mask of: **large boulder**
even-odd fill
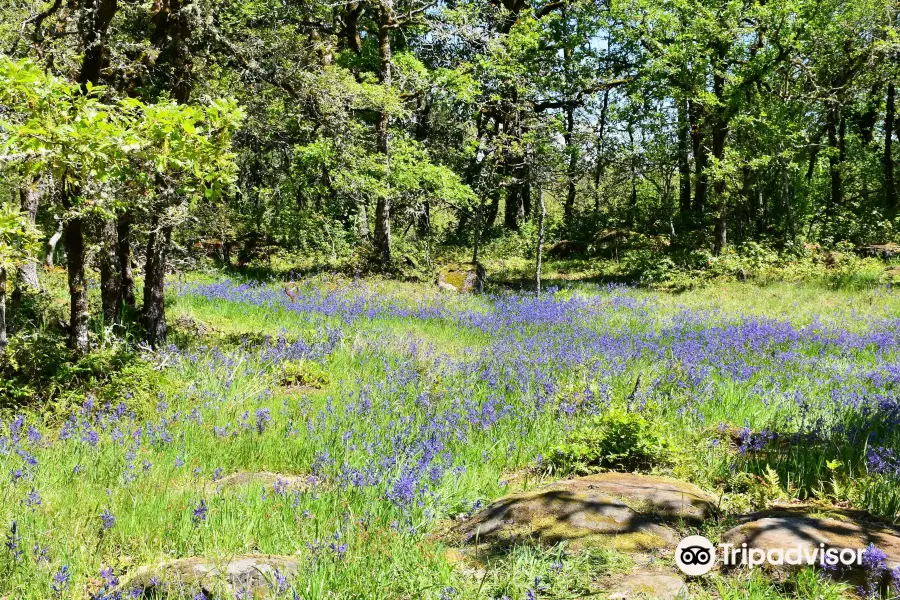
[[[837,548],[864,549],[872,544],[885,553],[888,569],[894,569],[900,566],[900,531],[874,521],[864,513],[853,511],[837,511],[830,515],[812,515],[805,512],[805,508],[792,509],[778,509],[743,517],[741,524],[726,532],[721,539],[721,544],[732,544],[736,549],[747,543],[747,549],[760,549],[767,554],[769,550],[800,548],[811,551],[822,548]],[[767,565],[771,570],[783,572],[796,567],[789,565]],[[860,569],[852,566],[851,571]]]
[[[241,555],[219,560],[196,557],[186,558],[140,567],[126,583],[123,588],[143,592],[143,597],[160,598],[173,598],[190,597],[201,591],[208,597],[229,597],[268,598],[286,590],[287,582],[295,577],[299,569],[299,558],[291,556],[263,555]]]
[[[438,276],[438,286],[443,289],[460,293],[482,293],[486,279],[486,269],[479,263],[464,263],[462,264],[454,264],[448,265],[441,269]]]
[[[714,498],[696,486],[687,482],[664,477],[625,473],[610,472],[581,478],[575,481],[578,485],[585,486],[604,492],[621,499],[634,509],[671,519],[699,522],[712,515],[715,511],[716,502]]]
[[[468,543],[514,542],[529,539],[551,544],[567,540],[577,547],[608,547],[631,552],[650,551],[673,547],[679,538],[674,528],[687,521],[698,521],[713,511],[713,500],[692,484],[663,478],[639,475],[608,473],[553,483],[533,491],[516,493],[493,502],[473,517],[457,526],[455,534]]]

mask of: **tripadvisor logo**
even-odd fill
[[[749,547],[746,543],[739,545],[721,544],[718,548],[703,536],[688,536],[681,541],[675,551],[675,562],[682,572],[690,576],[700,576],[708,573],[719,560],[725,566],[745,566],[751,569],[764,565],[816,565],[824,567],[863,565],[864,549],[826,547],[824,543],[818,546],[802,545],[791,548],[772,548],[768,549]]]
[[[675,557],[676,564],[683,573],[690,576],[699,576],[708,573],[713,567],[716,561],[716,547],[706,538],[702,536],[690,536],[683,539],[676,548]]]

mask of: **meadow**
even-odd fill
[[[273,578],[271,598],[357,598],[510,599],[603,597],[602,576],[628,570],[632,557],[614,550],[520,545],[472,564],[456,557],[443,531],[497,497],[592,468],[571,452],[572,435],[607,415],[637,415],[665,454],[641,469],[691,481],[718,497],[722,516],[700,531],[712,539],[726,529],[733,514],[792,499],[863,509],[890,523],[900,519],[900,404],[894,391],[900,379],[900,294],[886,286],[846,291],[817,285],[731,283],[674,294],[614,285],[573,284],[541,293],[504,291],[478,296],[448,294],[425,285],[321,275],[286,285],[194,276],[170,282],[168,317],[175,331],[166,350],[142,350],[152,384],[84,398],[49,415],[29,409],[4,415],[0,432],[0,598],[133,598],[130,577],[138,566],[191,555],[218,558],[254,553],[298,556],[302,567],[295,576]],[[698,598],[842,598],[859,592],[814,572],[803,571],[776,583],[754,572],[717,575],[691,582],[691,593]],[[235,473],[262,471],[296,477],[293,484],[251,485],[233,494],[220,484]],[[199,590],[184,590],[185,598],[203,598]]]

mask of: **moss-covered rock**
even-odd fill
[[[454,264],[448,265],[441,269],[438,276],[438,286],[448,290],[452,289],[460,293],[482,293],[486,279],[486,272],[484,267],[479,263],[464,263],[462,264]]]

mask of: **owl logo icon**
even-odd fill
[[[709,572],[716,563],[716,547],[706,538],[702,536],[689,536],[681,541],[675,550],[675,561],[680,570],[688,576],[700,576]]]

